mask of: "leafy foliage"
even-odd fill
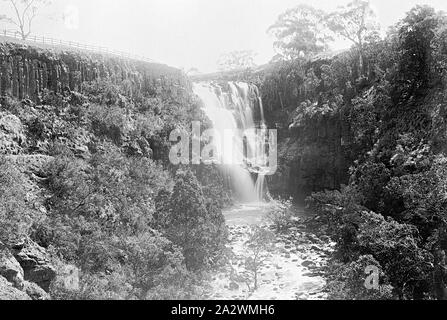
[[[360,0],[355,0],[340,8],[335,12],[330,14],[326,17],[328,26],[334,33],[350,41],[361,51],[363,50],[363,46],[366,42],[378,37],[378,31],[379,27],[375,17],[375,13],[371,8],[368,1]]]
[[[347,194],[342,194],[330,201],[330,196],[323,201],[333,204],[321,206],[318,212],[323,215],[330,226],[329,232],[337,243],[337,257],[348,264],[335,272],[336,277],[345,277],[344,273],[355,271],[359,277],[349,280],[359,282],[366,277],[360,275],[358,268],[354,262],[362,256],[370,255],[378,262],[381,269],[393,287],[393,294],[401,298],[408,297],[422,299],[425,291],[430,290],[429,283],[429,276],[433,270],[433,256],[421,246],[421,240],[417,228],[412,225],[399,223],[390,218],[386,219],[381,215],[366,211],[360,206]],[[332,206],[345,203],[345,207],[334,207]],[[317,200],[312,197],[308,200],[312,203]],[[317,199],[322,197],[315,194]]]
[[[324,12],[316,9],[308,5],[300,5],[295,8],[288,10],[279,16],[277,22],[269,28],[269,32],[273,34],[278,39],[275,43],[275,47],[279,49],[285,58],[292,58],[303,57],[316,54],[327,50],[328,46],[328,42],[331,38],[325,33],[324,24]]]
[[[273,248],[274,234],[270,231],[258,226],[253,226],[250,231],[248,240],[246,241],[245,246],[249,253],[245,261],[246,269],[250,275],[245,279],[248,287],[251,292],[256,291],[258,287],[259,276],[260,270],[264,264],[266,258],[269,253]]]
[[[372,255],[360,256],[357,261],[354,261],[348,264],[340,264],[332,266],[331,271],[331,277],[327,286],[329,291],[329,298],[335,300],[390,300],[396,298],[392,291],[394,289],[387,280],[386,275],[379,264]],[[365,281],[361,281],[366,277],[365,271],[369,267],[374,266],[379,270],[378,277],[379,281],[377,289],[368,289],[365,285]]]
[[[31,185],[26,176],[12,163],[6,157],[2,156],[0,158],[0,241],[6,244],[10,244],[21,239],[29,234],[32,223],[39,220],[42,215],[39,211],[35,210],[30,202],[31,195],[27,189]]]
[[[277,232],[283,232],[287,230],[290,226],[292,222],[292,218],[294,213],[293,210],[293,206],[292,199],[285,200],[281,199],[272,201],[274,202],[269,204],[269,211],[267,214],[267,220],[272,223],[275,228]]]
[[[221,71],[232,71],[237,70],[252,69],[255,65],[254,59],[256,54],[252,51],[244,50],[240,51],[234,51],[229,53],[223,54],[220,58],[218,62],[219,67]]]
[[[213,252],[216,252],[223,244],[227,233],[222,213],[223,212],[211,203],[206,203],[200,186],[196,178],[190,170],[179,169],[176,174],[175,183],[169,202],[161,207],[167,211],[164,214],[166,233],[169,239],[182,248],[186,264],[189,269],[196,270],[205,265],[209,264],[213,257]]]
[[[277,39],[275,45],[280,51],[284,59],[311,58],[319,54],[328,50],[330,42],[334,41],[335,37],[342,38],[351,42],[358,51],[359,57],[359,66],[362,74],[364,65],[364,49],[366,44],[370,42],[376,42],[379,38],[379,27],[373,11],[370,6],[368,1],[359,0],[355,0],[342,7],[338,8],[336,11],[328,13],[308,5],[300,5],[292,9],[288,10],[279,16],[277,22],[268,29]]]

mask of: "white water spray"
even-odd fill
[[[222,166],[223,171],[229,179],[234,192],[240,201],[245,203],[262,202],[267,192],[267,188],[265,179],[267,158],[265,135],[257,133],[264,133],[268,130],[265,125],[264,113],[262,101],[257,86],[241,82],[230,82],[225,85],[213,83],[194,83],[194,93],[203,101],[203,110],[211,121],[215,130],[223,137],[226,132],[232,132],[231,139],[234,143],[228,144],[224,143],[219,145],[220,154],[218,156],[226,165]],[[259,106],[260,121],[258,127],[258,132],[254,119],[255,106]],[[234,158],[242,159],[243,164],[230,164]],[[249,133],[244,136],[242,132]]]

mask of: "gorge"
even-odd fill
[[[445,14],[426,6],[416,6],[384,37],[369,37],[361,46],[335,53],[324,52],[274,60],[263,67],[190,77],[180,70],[165,65],[88,52],[1,41],[0,52],[0,299],[75,299],[268,299],[419,300],[446,299],[447,202],[446,111],[447,63]],[[190,128],[194,121],[223,135],[229,128],[231,145],[210,137],[213,155],[225,163],[174,164],[168,159],[173,142],[168,139],[172,130]],[[67,287],[63,272],[68,267],[80,269],[79,288]],[[379,288],[364,287],[365,270],[377,270],[380,277]],[[267,130],[277,130],[277,147],[274,142]],[[230,166],[233,156],[241,160]]]
[[[0,144],[5,170],[13,170],[28,188],[24,192],[28,194],[24,207],[39,208],[42,222],[37,223],[31,219],[24,234],[20,233],[15,238],[3,237],[6,248],[13,247],[27,234],[28,244],[40,252],[46,269],[44,278],[28,278],[34,271],[23,272],[26,281],[43,281],[47,284],[42,292],[34,287],[32,297],[47,298],[49,291],[53,298],[71,293],[69,289],[60,287],[65,263],[81,266],[72,257],[78,254],[61,241],[71,233],[76,234],[88,226],[79,228],[69,215],[75,206],[80,215],[89,215],[88,201],[92,204],[101,199],[116,206],[116,211],[102,213],[102,218],[88,218],[89,224],[109,224],[108,219],[120,219],[134,205],[111,198],[103,193],[90,195],[81,190],[87,186],[91,191],[97,188],[82,178],[103,163],[94,163],[100,159],[107,165],[113,158],[121,162],[121,170],[132,170],[124,159],[151,159],[169,168],[169,133],[178,126],[190,126],[193,121],[211,122],[212,127],[223,135],[229,129],[232,143],[217,145],[218,155],[224,163],[213,172],[214,165],[199,166],[195,169],[204,193],[212,202],[223,208],[235,246],[241,247],[244,237],[234,235],[243,230],[244,234],[250,231],[250,225],[263,225],[269,205],[265,200],[269,197],[267,181],[276,171],[276,135],[269,133],[260,89],[252,82],[235,81],[197,82],[191,83],[182,73],[170,67],[92,54],[43,49],[22,44],[4,43],[1,48],[2,66],[0,74],[3,99],[1,103],[0,124],[1,133]],[[147,182],[144,178],[140,183],[143,193],[132,193],[137,206],[155,201],[145,197],[172,189],[160,168],[150,168],[142,177],[151,174],[159,179],[148,194],[143,191]],[[52,172],[66,161],[77,163],[79,181],[59,180],[70,194],[60,198],[53,186],[57,178]],[[118,243],[108,243],[113,254],[107,258],[100,248],[101,263],[117,263],[119,256],[115,249]],[[89,233],[85,233],[77,250],[90,243],[91,250],[100,244],[90,239]],[[59,216],[69,220],[63,223],[73,231],[62,233],[55,224]],[[220,204],[226,193],[231,194],[231,202],[237,202],[237,207],[224,207]],[[122,188],[122,183],[117,180],[107,187],[112,197],[116,192],[113,188]],[[50,246],[57,246],[57,257],[44,258]],[[291,266],[298,266],[304,259],[277,257],[291,261]],[[2,256],[12,261],[19,259],[10,256],[7,249],[2,249]],[[150,244],[157,236],[151,235],[138,245]],[[291,285],[290,298],[299,289],[289,281]],[[236,217],[240,223],[232,226],[229,221]],[[29,213],[32,218],[39,213],[33,209]],[[120,267],[113,272],[122,274],[125,269]],[[6,290],[16,290],[22,288],[19,284]],[[231,162],[233,157],[241,159],[235,164]],[[16,271],[20,276],[22,267],[18,266]],[[12,225],[1,225],[6,231]],[[55,230],[48,234],[49,225]],[[81,290],[85,280],[80,278]],[[114,181],[116,177],[110,176],[108,181]],[[302,269],[296,276],[307,272]],[[59,292],[52,288],[57,284]],[[115,229],[113,222],[108,227]],[[82,267],[85,273],[90,268]]]

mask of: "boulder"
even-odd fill
[[[56,271],[48,259],[45,249],[40,246],[31,240],[27,239],[13,246],[13,253],[15,257],[20,264],[24,271],[24,279],[37,284],[48,293],[49,289],[51,283],[56,276]]]
[[[33,300],[50,300],[50,295],[38,285],[36,283],[25,281],[23,291]]]
[[[23,289],[24,275],[24,271],[19,263],[11,253],[4,245],[0,243],[0,275],[12,284],[18,289],[21,290]]]
[[[10,282],[3,277],[0,276],[0,300],[31,300],[31,299],[25,292],[21,291],[13,286]]]
[[[233,290],[237,290],[239,289],[239,285],[235,282],[231,282],[229,286],[229,289],[235,291]]]

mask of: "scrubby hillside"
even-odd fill
[[[163,65],[140,62],[93,54],[44,49],[11,43],[0,43],[0,182],[0,298],[22,298],[24,294],[34,299],[48,299],[48,293],[55,299],[101,299],[105,298],[132,299],[194,297],[198,272],[215,262],[226,239],[226,232],[221,211],[226,191],[216,170],[212,167],[178,168],[168,163],[169,133],[175,128],[189,128],[192,121],[204,121],[189,81],[180,71]],[[79,272],[79,283],[70,284],[70,275],[64,272],[69,269]]]

